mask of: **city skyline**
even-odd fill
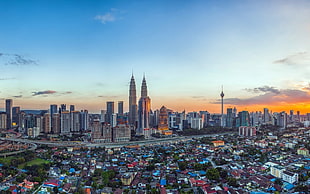
[[[224,113],[228,107],[236,107],[240,110],[261,111],[266,107],[275,112],[294,110],[304,114],[310,111],[309,101],[310,97],[309,71],[310,57],[310,41],[308,37],[310,27],[307,21],[310,16],[310,1],[273,1],[151,1],[146,2],[134,1],[26,1],[0,1],[1,26],[0,47],[0,66],[2,74],[0,76],[0,95],[1,99],[13,99],[13,106],[19,106],[23,109],[48,109],[51,104],[74,104],[79,109],[87,109],[91,112],[98,113],[104,108],[107,101],[124,101],[124,112],[128,111],[128,90],[132,70],[138,86],[141,82],[145,72],[148,82],[148,91],[152,101],[152,109],[159,109],[163,106],[176,111],[192,111],[207,110],[212,113],[221,113],[221,86],[224,85]],[[5,108],[4,100],[0,108]],[[141,93],[138,87],[137,94]]]

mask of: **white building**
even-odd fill
[[[293,184],[293,183],[297,183],[298,181],[298,175],[297,173],[293,173],[288,171],[283,171],[282,176],[283,181]]]

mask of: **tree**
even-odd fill
[[[218,181],[220,177],[219,171],[215,168],[211,168],[207,170],[207,178],[209,179]]]
[[[232,177],[230,177],[226,180],[228,180],[228,185],[235,187],[238,187],[239,186],[237,182],[237,179]]]

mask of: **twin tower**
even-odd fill
[[[143,135],[145,130],[149,130],[150,126],[150,120],[151,104],[151,100],[148,96],[147,91],[147,86],[145,78],[143,75],[143,79],[141,89],[141,95],[137,108],[137,106],[136,86],[134,76],[132,75],[130,83],[129,92],[129,123],[130,125],[137,126],[136,134],[139,135]]]

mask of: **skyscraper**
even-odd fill
[[[112,121],[112,116],[114,113],[114,102],[112,101],[108,101],[106,105],[107,105],[106,122],[110,123],[111,125]]]
[[[13,124],[20,127],[21,122],[20,111],[20,107],[13,107],[12,110],[12,123],[15,123]]]
[[[158,130],[162,131],[160,132],[164,131],[169,130],[168,123],[168,112],[166,107],[164,106],[162,106],[159,113],[158,126]]]
[[[56,131],[53,129],[53,124],[52,126],[53,120],[53,115],[56,113],[58,113],[57,109],[57,105],[56,104],[52,104],[51,106],[50,104],[50,120],[49,125],[50,123],[50,128],[51,132],[52,132]]]
[[[121,115],[119,116],[123,115],[123,101],[118,101],[118,115]]]
[[[139,101],[138,116],[138,128],[137,133],[138,135],[142,135],[144,134],[144,130],[148,130],[149,128],[150,117],[151,101],[147,94],[147,87],[145,77],[144,75],[141,88],[141,97]]]
[[[75,105],[70,105],[70,112],[76,111],[75,110]]]
[[[233,109],[231,108],[227,108],[226,124],[226,127],[231,128],[233,127],[233,118],[234,120],[233,113]]]
[[[6,125],[7,129],[11,129],[12,125],[12,103],[13,105],[12,99],[6,99],[6,111],[7,119],[7,123]]]
[[[137,119],[137,104],[136,89],[135,80],[133,75],[132,75],[130,83],[129,92],[129,116],[128,114],[129,120],[129,124],[134,126]]]

